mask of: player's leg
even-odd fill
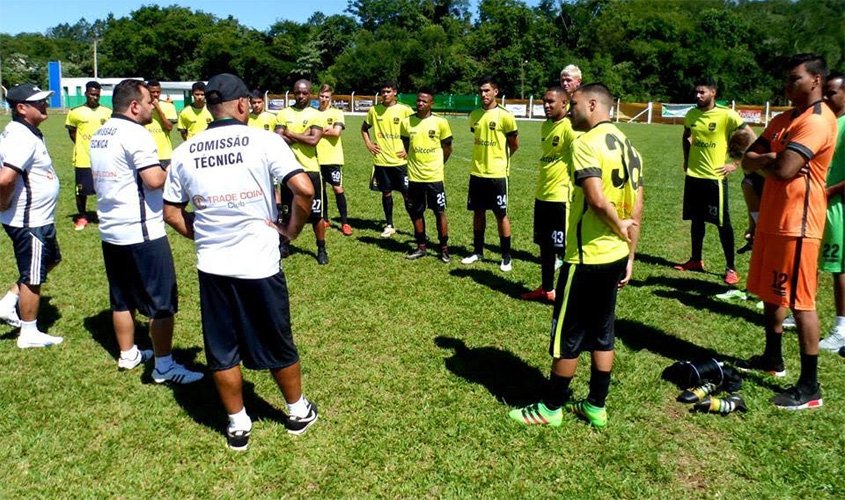
[[[718,185],[718,181],[713,181],[686,176],[685,180],[683,200],[683,220],[691,221],[690,232],[691,255],[687,262],[674,266],[674,269],[682,271],[703,271],[702,254],[703,243],[705,232],[705,223],[708,204],[712,202],[714,197],[711,192],[713,187]]]
[[[718,233],[723,252],[725,257],[726,267],[724,277],[724,282],[729,285],[734,285],[739,283],[739,276],[736,270],[734,242],[734,233],[731,222],[728,201],[728,193],[727,182],[725,179],[723,188],[724,192],[724,202],[720,209],[722,212],[722,223],[718,228]]]
[[[312,202],[311,212],[308,220],[312,223],[315,236],[317,251],[317,261],[319,265],[324,265],[328,264],[329,260],[326,248],[326,242],[325,238],[326,230],[326,226],[323,222],[323,218],[324,185],[322,177],[319,172],[309,172],[308,175],[314,188],[315,192],[314,198]]]
[[[252,425],[252,421],[245,409],[243,399],[243,378],[239,364],[230,368],[213,372],[213,377],[218,394],[228,416],[227,437],[228,447],[233,450],[242,451],[248,449]]]
[[[759,216],[760,204],[760,195],[762,188],[762,181],[758,181],[755,177],[761,177],[755,174],[746,174],[743,179],[741,186],[748,214],[748,227],[745,237],[747,243],[737,250],[738,255],[752,250],[757,220]],[[754,184],[760,184],[759,187]]]
[[[348,223],[348,212],[347,201],[344,190],[340,185],[332,187],[335,197],[337,208],[341,219],[342,227],[342,231],[344,235],[348,236],[352,234],[352,230]]]
[[[508,190],[508,178],[500,179],[489,179],[491,189],[495,194],[495,207],[494,211],[497,221],[497,228],[499,236],[502,259],[500,266],[501,271],[509,271],[512,269],[511,256],[511,227],[510,220],[507,214]]]
[[[20,332],[17,342],[18,348],[44,347],[61,343],[62,337],[48,335],[38,330],[37,321],[39,309],[41,284],[46,280],[47,274],[61,259],[53,225],[36,228],[16,228],[3,225],[11,239],[19,274],[18,284],[19,294],[18,306],[20,313]]]

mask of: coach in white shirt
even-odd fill
[[[317,418],[317,407],[302,396],[299,357],[291,333],[288,297],[285,279],[280,266],[280,234],[291,241],[299,234],[309,214],[314,193],[311,182],[287,145],[277,134],[247,126],[250,108],[248,88],[237,76],[222,73],[211,78],[206,86],[206,102],[214,120],[207,129],[188,140],[174,151],[164,191],[164,219],[178,232],[196,242],[202,323],[206,357],[224,407],[229,415],[227,438],[230,449],[245,450],[248,446],[252,423],[244,408],[240,363],[251,369],[269,369],[283,394],[290,413],[285,425],[291,434],[302,434]],[[278,216],[274,198],[274,178],[286,185],[294,194],[289,222],[281,226],[273,225]],[[185,211],[188,201],[193,205],[194,212]]]
[[[139,350],[134,342],[134,315],[136,310],[148,318],[155,356],[155,368],[151,376],[156,383],[170,382],[184,384],[198,381],[204,375],[189,370],[173,361],[171,353],[174,322],[174,315],[177,311],[177,287],[173,262],[162,216],[162,190],[167,172],[161,168],[153,138],[144,126],[152,121],[152,98],[145,84],[137,80],[123,80],[113,90],[113,116],[92,137],[90,146],[91,166],[98,202],[99,226],[116,338],[121,352],[118,361],[119,370],[133,369],[154,355],[150,350]]]
[[[41,285],[50,270],[62,260],[53,222],[60,183],[38,126],[48,118],[46,99],[54,92],[42,90],[31,84],[20,84],[10,89],[5,95],[14,116],[0,137],[0,155],[3,167],[0,172],[0,220],[12,241],[20,278],[0,302],[0,319],[11,325],[22,327],[17,341],[18,348],[44,347],[61,343],[64,338],[45,334],[37,329]],[[15,304],[19,305],[20,317],[15,312]]]

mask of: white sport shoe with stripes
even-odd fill
[[[174,362],[169,370],[163,373],[158,370],[157,368],[153,370],[152,377],[155,383],[161,384],[167,382],[178,384],[189,384],[202,379],[204,375],[199,372],[190,371],[182,365]]]

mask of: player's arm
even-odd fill
[[[72,126],[66,126],[70,138],[72,142],[76,143],[77,128]]]
[[[841,194],[845,189],[845,181],[843,181],[828,187],[826,187],[826,195],[828,199],[834,196]]]
[[[195,214],[186,210],[187,203],[172,203],[164,200],[163,205],[163,217],[166,223],[172,227],[176,232],[185,237],[192,240],[194,239],[194,224]]]
[[[2,169],[0,169],[0,211],[5,211],[11,206],[12,198],[14,194],[16,182],[19,174],[17,169],[4,165]]]
[[[314,193],[314,189],[309,177],[303,172],[298,172],[289,177],[285,182],[286,187],[293,193],[293,198],[290,209],[290,218],[286,224],[279,223],[278,221],[268,221],[286,240],[290,241],[295,239],[300,233],[310,214]]]
[[[519,139],[517,130],[507,134],[507,138],[506,142],[508,151],[508,156],[512,156],[519,148]]]
[[[445,166],[452,153],[452,137],[449,137],[441,141],[441,146],[443,150],[443,161]]]
[[[289,130],[291,129],[284,128],[282,133],[283,137],[288,137],[294,142],[311,146],[316,146],[323,134],[323,128],[319,126],[311,126],[305,133],[296,133]]]
[[[410,138],[405,136],[401,136],[401,141],[403,145],[404,151],[406,152],[410,151]]]
[[[742,158],[741,165],[744,171],[750,173],[763,169],[773,163],[776,159],[776,154],[771,151],[768,140],[763,137],[759,137],[745,152]]]
[[[167,171],[159,165],[151,165],[153,166],[146,167],[138,171],[144,185],[146,187],[151,190],[163,189],[165,181],[167,177]]]
[[[182,137],[183,141],[187,140],[187,130],[189,126],[188,121],[183,118],[183,114],[180,114],[178,118],[178,123],[177,127]],[[184,114],[184,109],[183,112]]]
[[[332,127],[323,130],[323,137],[340,137],[344,129],[344,125],[340,123],[335,123]]]
[[[619,283],[619,288],[626,286],[631,280],[636,250],[640,234],[640,225],[642,216],[643,204],[643,197],[644,189],[641,184],[637,193],[637,198],[632,217],[635,222],[628,229],[628,234],[630,238],[629,245],[629,254],[626,266],[626,272],[624,277]]]
[[[687,170],[691,144],[691,129],[687,127],[684,127],[684,131],[682,136],[682,140],[683,158],[684,156],[683,165],[683,169],[686,174]]]
[[[381,152],[380,147],[376,144],[372,142],[368,132],[371,126],[365,121],[362,125],[361,129],[362,137],[366,146],[373,156],[377,155]]]
[[[172,131],[173,123],[166,117],[165,112],[161,109],[160,104],[158,99],[153,100],[153,105],[157,114],[159,115],[162,128],[167,135]]]
[[[741,163],[742,157],[745,151],[757,138],[755,132],[744,123],[732,133],[729,139],[728,146],[728,150],[731,161],[720,167],[717,171],[722,175],[726,175],[731,173],[739,168]]]
[[[620,219],[613,204],[608,201],[604,195],[602,188],[602,181],[600,177],[596,176],[583,178],[582,186],[587,204],[614,232],[630,244],[632,240],[630,233],[630,228],[640,223],[634,219]]]
[[[278,135],[284,140],[286,144],[291,145],[294,141],[289,137],[285,133],[287,127],[281,124],[277,124],[274,129],[274,132]]]

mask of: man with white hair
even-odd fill
[[[561,85],[570,97],[581,84],[582,78],[582,72],[576,65],[570,64],[563,68],[560,75],[560,79]]]

